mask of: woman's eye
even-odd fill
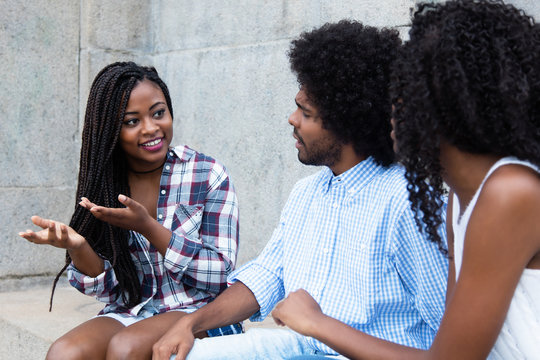
[[[164,115],[165,111],[166,110],[162,109],[157,111],[154,113],[154,118],[160,118]]]
[[[136,118],[132,119],[127,119],[123,121],[123,124],[128,126],[132,126],[137,124],[138,123],[138,119],[134,119]]]

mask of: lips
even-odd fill
[[[160,149],[163,145],[163,138],[158,138],[142,143],[138,146],[140,146],[146,150],[151,151],[156,151]]]
[[[303,138],[302,140],[301,136],[297,133],[296,128],[293,132],[293,137],[297,140],[296,147],[299,147],[300,145],[304,145]]]

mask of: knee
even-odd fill
[[[73,360],[79,359],[83,359],[85,355],[85,352],[82,344],[78,344],[73,342],[68,339],[64,338],[60,338],[53,343],[49,349],[46,356],[46,360],[68,359]]]
[[[113,336],[108,345],[107,352],[107,359],[121,360],[126,359],[134,359],[145,358],[145,351],[141,346],[141,342],[135,338],[131,336],[127,336],[121,332]]]

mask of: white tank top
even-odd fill
[[[497,340],[488,358],[489,360],[540,359],[540,269],[524,269],[514,294],[503,326]],[[533,164],[510,157],[505,157],[496,162],[488,172],[460,219],[459,218],[460,210],[459,201],[455,193],[453,199],[453,213],[454,255],[456,282],[459,276],[462,260],[465,234],[471,214],[475,206],[480,193],[486,180],[497,168],[509,164],[517,164],[529,167],[540,173],[540,169]],[[540,222],[540,213],[538,216]]]

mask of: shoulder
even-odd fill
[[[330,175],[329,172],[331,171],[327,168],[324,168],[314,173],[299,180],[294,184],[291,194],[304,192],[318,188],[326,182],[327,182]]]
[[[481,191],[467,227],[467,237],[483,244],[479,239],[483,239],[485,243],[495,247],[500,251],[511,253],[515,250],[520,250],[520,253],[526,257],[530,256],[529,251],[537,251],[540,246],[540,221],[538,221],[540,212],[540,174],[531,168],[516,164],[509,164],[496,169],[486,181]]]
[[[402,213],[410,208],[409,193],[407,189],[408,183],[405,177],[405,169],[400,165],[394,164],[387,167],[382,167],[377,168],[377,172],[370,185],[373,193],[377,194],[378,197],[399,212]]]
[[[515,210],[524,209],[528,207],[540,207],[540,174],[532,168],[517,164],[509,164],[496,169],[486,181],[482,190],[479,200],[492,204],[511,211]]]
[[[185,163],[187,166],[187,170],[193,173],[193,181],[202,182],[208,182],[210,188],[214,188],[220,185],[221,183],[230,181],[228,171],[224,165],[213,157],[197,151],[185,145],[181,145],[173,148],[172,150],[176,153],[179,161]],[[181,171],[186,171],[186,167]]]
[[[288,213],[291,208],[298,210],[300,206],[303,208],[313,201],[317,197],[316,194],[323,194],[324,184],[328,184],[328,179],[330,175],[328,173],[329,169],[323,167],[323,169],[313,174],[299,180],[295,183],[290,192],[286,203],[282,211],[282,215]]]
[[[219,172],[226,172],[225,166],[213,157],[197,151],[193,149],[186,145],[181,145],[173,148],[173,150],[177,155],[181,161],[190,162],[199,169],[199,171],[207,170],[211,170]]]

